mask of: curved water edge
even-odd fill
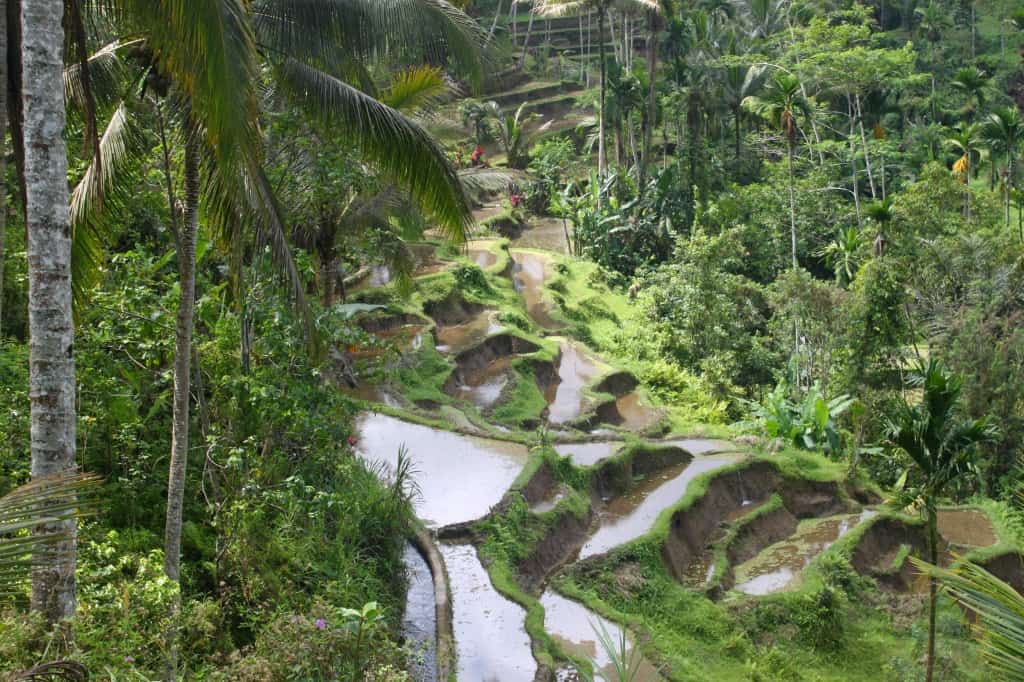
[[[625,494],[610,501],[599,513],[600,527],[586,542],[580,550],[579,559],[584,559],[605,553],[616,547],[639,537],[649,532],[660,514],[683,497],[690,483],[700,475],[733,464],[744,455],[736,453],[724,453],[719,455],[699,456],[685,463],[676,464],[648,477],[630,489]]]
[[[433,682],[443,678],[439,669],[438,647],[441,631],[438,625],[438,605],[435,594],[435,587],[438,582],[444,584],[443,579],[435,582],[435,575],[421,550],[412,542],[408,542],[403,552],[403,562],[406,568],[406,575],[408,583],[405,606],[401,624],[403,637],[411,655],[410,671],[416,679],[425,682]]]
[[[876,511],[868,509],[858,514],[848,514],[818,519],[808,519],[801,522],[797,532],[788,538],[768,547],[751,559],[735,567],[736,584],[733,589],[749,595],[760,596],[796,588],[800,583],[803,572],[811,562],[860,523],[877,515]]]
[[[440,550],[447,568],[452,599],[453,629],[455,641],[457,679],[475,682],[533,682],[538,667],[532,653],[532,643],[524,627],[526,612],[522,607],[500,595],[494,588],[487,571],[481,563],[473,546],[468,544],[440,544]]]
[[[618,648],[624,636],[626,645],[626,661],[637,671],[632,682],[656,682],[662,679],[656,668],[644,657],[635,643],[635,637],[622,627],[592,612],[578,602],[563,596],[549,588],[540,596],[540,603],[545,612],[544,627],[566,653],[592,662],[596,673],[600,672],[610,677],[613,673],[612,659],[600,642],[601,635],[607,634],[613,644]],[[557,679],[571,679],[576,670],[571,665],[557,671]]]
[[[386,471],[394,472],[400,449],[406,448],[417,490],[412,491],[414,508],[418,517],[429,527],[438,527],[474,520],[483,516],[500,500],[519,474],[528,459],[527,447],[516,443],[459,434],[413,423],[379,413],[365,413],[357,419],[358,440],[355,448],[360,457],[372,463],[381,463]]]

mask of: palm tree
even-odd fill
[[[304,301],[304,286],[292,259],[283,219],[261,166],[257,97],[257,65],[262,57],[275,90],[267,101],[289,99],[308,115],[329,127],[338,141],[351,144],[386,177],[408,190],[417,204],[454,238],[461,238],[472,219],[462,185],[439,147],[420,126],[378,100],[365,60],[400,50],[403,57],[448,55],[476,79],[481,71],[477,50],[483,35],[477,24],[447,3],[420,0],[313,2],[218,0],[212,2],[118,0],[110,13],[126,36],[144,36],[141,63],[145,82],[172,108],[185,144],[183,221],[178,230],[170,193],[171,223],[176,229],[181,290],[176,341],[172,441],[165,534],[165,573],[177,583],[180,575],[180,547],[188,444],[192,311],[195,294],[195,246],[200,201],[205,202],[212,229],[228,243],[237,243],[242,229],[249,229],[271,245],[273,255],[289,279],[292,294],[306,318],[308,337],[316,338],[312,320]],[[114,158],[94,158],[72,205],[83,224],[96,223],[102,212],[117,209],[117,202],[107,200],[131,169],[140,146],[130,143],[138,123],[118,109],[103,137]],[[175,676],[175,608],[173,604],[165,679]],[[360,88],[349,85],[341,76],[357,78]],[[87,231],[76,232],[76,242],[83,242]]]
[[[922,392],[920,402],[913,404],[905,402],[887,422],[888,445],[909,455],[910,463],[902,478],[905,497],[921,505],[927,523],[929,563],[938,565],[937,503],[951,483],[968,472],[968,460],[976,446],[995,437],[995,430],[986,419],[971,419],[961,416],[958,405],[962,387],[962,378],[951,373],[937,360],[931,359],[920,364],[912,376],[911,385]],[[933,575],[929,581],[929,628],[926,670],[926,682],[932,681],[934,664],[936,615],[936,582]]]
[[[963,111],[965,119],[969,122],[973,121],[976,114],[985,105],[989,77],[981,71],[975,67],[965,67],[958,70],[949,84],[952,88],[961,93],[965,100]]]
[[[61,0],[23,0],[21,7],[23,145],[29,293],[31,436],[31,468],[34,479],[73,469],[75,462],[75,387],[74,332],[71,301],[71,245],[68,209],[67,161],[64,137],[65,111],[63,91],[53,85],[63,81],[64,4]],[[72,618],[75,612],[76,523],[73,517],[61,517],[43,525],[42,533],[63,535],[53,560],[35,570],[31,603],[52,623]]]
[[[768,84],[762,96],[749,96],[743,102],[743,106],[781,131],[787,141],[788,179],[790,211],[792,266],[794,270],[798,268],[795,200],[794,161],[800,117],[806,120],[810,118],[812,109],[810,103],[804,95],[799,79],[792,74],[782,73],[775,76]]]
[[[1016,107],[1002,107],[993,111],[982,126],[981,135],[990,148],[990,158],[992,166],[993,184],[995,175],[995,162],[998,152],[1006,156],[1006,166],[1004,186],[1004,202],[1005,224],[1009,226],[1010,214],[1010,191],[1014,178],[1014,163],[1024,137],[1024,120]]]
[[[495,102],[489,102],[493,124],[493,130],[506,153],[506,163],[509,168],[521,170],[525,168],[529,161],[527,138],[525,126],[536,115],[527,113],[528,103],[521,104],[514,113],[503,113]]]
[[[1012,587],[976,564],[965,561],[953,569],[944,569],[910,558],[917,568],[940,582],[955,600],[975,615],[974,629],[980,641],[982,654],[990,669],[1000,680],[1024,680],[1024,597]]]
[[[965,185],[969,185],[973,169],[978,165],[974,160],[978,157],[980,147],[982,143],[981,128],[977,123],[962,123],[952,130],[946,132],[945,143],[948,148],[961,155],[953,165],[952,171]],[[965,215],[969,218],[971,214],[970,195],[970,188],[965,188],[964,199],[965,203],[964,208]]]
[[[842,286],[847,286],[852,283],[864,259],[864,253],[866,249],[866,241],[860,229],[852,226],[839,231],[835,240],[824,247],[819,254],[833,270],[837,285]]]
[[[726,101],[733,115],[734,133],[734,150],[737,163],[741,157],[741,128],[743,113],[743,102],[755,92],[761,88],[767,67],[759,66],[731,66],[726,69],[726,77],[724,81],[724,93]]]
[[[884,253],[888,242],[887,235],[887,226],[891,223],[895,216],[891,197],[887,197],[886,199],[875,201],[867,205],[865,209],[865,213],[868,219],[877,225],[877,231],[875,239],[873,243],[874,255],[880,258]]]
[[[918,19],[918,27],[928,45],[931,91],[930,102],[932,122],[936,121],[936,83],[935,78],[936,64],[935,55],[936,47],[942,39],[944,33],[952,24],[949,14],[944,6],[932,0],[926,7],[915,7],[914,14]]]
[[[7,66],[7,13],[5,8],[0,13],[0,177],[5,180],[0,186],[0,339],[3,335],[3,285],[4,279],[6,224],[7,200],[6,181],[7,173],[6,156],[7,112],[7,85],[8,81]]]
[[[609,9],[615,0],[538,0],[537,11],[540,15],[548,17],[567,16],[583,13],[596,12],[598,25],[598,42],[600,69],[600,90],[598,124],[598,177],[603,178],[606,173],[607,164],[606,151],[606,77],[607,73],[605,25]],[[657,11],[659,7],[659,0],[629,0],[630,4],[651,11]]]
[[[646,171],[650,160],[653,132],[657,117],[657,78],[658,56],[658,41],[663,22],[663,15],[670,14],[670,0],[659,0],[657,9],[648,9],[646,13],[648,26],[647,45],[647,58],[648,86],[645,121],[638,184],[642,189],[645,185]]]

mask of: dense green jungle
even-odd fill
[[[1013,0],[7,0],[0,14],[0,473],[0,680],[167,680],[423,682],[957,681],[1024,680],[1024,5]]]

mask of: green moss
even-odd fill
[[[545,398],[537,385],[534,375],[533,363],[528,360],[518,359],[512,363],[513,370],[510,385],[503,394],[503,399],[501,404],[495,408],[493,415],[494,419],[504,424],[519,426],[536,422],[547,405]]]

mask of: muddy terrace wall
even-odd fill
[[[415,325],[425,326],[429,324],[429,321],[419,316],[410,313],[390,314],[385,313],[360,318],[357,322],[358,326],[367,332],[377,334],[393,330],[401,327]]]
[[[478,345],[457,355],[455,359],[456,368],[446,383],[445,390],[451,392],[458,384],[463,383],[466,374],[481,370],[499,359],[519,354],[533,353],[541,349],[538,345],[514,335],[508,334],[498,334],[487,339]]]
[[[458,294],[454,292],[442,299],[425,303],[423,307],[425,313],[435,320],[438,326],[452,326],[466,323],[486,308],[483,304],[468,301]]]
[[[599,500],[620,496],[632,486],[635,478],[648,476],[676,464],[687,463],[693,459],[693,455],[679,446],[641,443],[625,446],[619,454],[599,462],[596,469],[591,473],[590,494]]]
[[[764,461],[755,461],[741,468],[719,472],[708,482],[706,492],[686,508],[677,510],[671,517],[668,535],[663,546],[663,557],[672,575],[680,582],[684,582],[690,568],[716,539],[723,539],[719,530],[723,522],[747,503],[763,503],[774,493],[779,493],[786,513],[796,519],[829,515],[848,509],[850,505],[838,483],[833,481],[822,482],[785,477],[774,464]],[[782,532],[782,525],[788,525],[784,517],[758,522],[768,524],[779,523],[778,532]],[[743,553],[752,551],[757,547],[752,543]]]

